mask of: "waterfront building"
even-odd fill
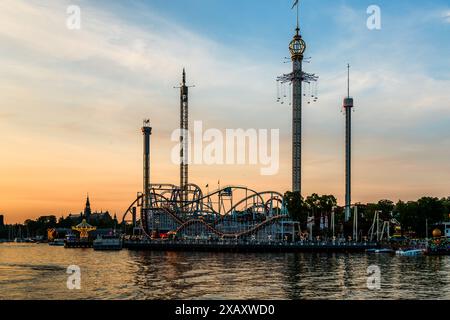
[[[113,219],[108,211],[96,211],[92,212],[90,200],[89,195],[87,195],[85,206],[84,210],[78,214],[69,213],[68,218],[72,220],[75,223],[80,223],[84,218],[87,222],[91,223],[104,225],[108,225],[113,223]]]

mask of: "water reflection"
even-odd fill
[[[400,257],[387,255],[343,254],[246,254],[167,252],[136,252],[124,250],[120,252],[95,252],[91,250],[70,250],[34,244],[18,246],[2,244],[0,248],[0,287],[3,299],[223,299],[428,299],[450,299],[450,257]],[[78,291],[68,290],[66,286],[66,268],[72,264],[79,265],[82,271],[82,289]],[[378,265],[381,271],[381,290],[368,290],[367,285],[367,268],[371,265]]]

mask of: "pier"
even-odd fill
[[[375,243],[338,242],[297,242],[293,243],[283,242],[273,242],[269,243],[225,241],[221,242],[201,241],[170,241],[146,240],[140,241],[126,240],[123,247],[132,250],[170,251],[183,251],[222,252],[230,252],[281,253],[304,252],[346,253],[353,253],[364,252],[369,249],[374,249],[380,247]]]
[[[78,240],[74,241],[65,241],[64,248],[92,248],[93,246],[93,242],[91,241],[81,241]]]

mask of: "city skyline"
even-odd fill
[[[247,128],[280,129],[280,172],[274,176],[260,176],[259,166],[191,165],[189,180],[203,187],[208,183],[211,191],[219,180],[222,186],[229,184],[245,185],[256,190],[288,191],[291,184],[291,107],[276,104],[275,76],[289,71],[289,65],[283,63],[295,28],[295,13],[289,11],[291,3],[282,1],[275,3],[250,1],[237,5],[228,1],[198,1],[184,5],[181,0],[169,4],[165,1],[131,2],[125,6],[118,1],[100,1],[94,5],[85,1],[6,1],[0,4],[0,17],[5,25],[0,29],[1,67],[4,73],[0,80],[3,96],[0,108],[0,147],[3,151],[0,161],[0,210],[9,224],[44,214],[64,215],[82,210],[84,196],[89,192],[95,210],[102,208],[120,216],[142,188],[142,162],[140,125],[143,118],[151,118],[153,130],[151,149],[151,181],[178,183],[178,166],[170,161],[172,131],[178,128],[179,94],[173,87],[179,83],[182,67],[186,68],[190,82],[197,86],[190,93],[190,123],[201,119],[208,128],[228,129]],[[370,31],[366,26],[368,1],[301,1],[301,30],[308,47],[304,56],[313,58],[304,71],[319,74],[319,102],[304,107],[304,143],[303,194],[334,194],[343,206],[345,189],[345,119],[341,112],[342,98],[346,96],[346,64],[352,63],[352,94],[355,98],[353,149],[353,202],[368,202],[387,198],[393,200],[414,200],[425,195],[442,197],[450,195],[450,137],[447,129],[450,122],[450,69],[448,36],[450,32],[450,7],[446,1],[438,1],[416,8],[418,1],[393,3],[378,1],[382,15],[382,29]],[[67,6],[73,4],[81,7],[81,30],[66,29]]]

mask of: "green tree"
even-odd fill
[[[418,214],[415,228],[418,235],[423,237],[426,233],[426,223],[430,226],[436,223],[441,222],[446,219],[446,211],[444,206],[442,202],[438,198],[428,197],[423,197],[417,201],[418,210]]]
[[[337,206],[337,200],[335,196],[333,195],[322,195],[319,199],[320,206],[322,210],[326,213],[331,213],[332,209]]]
[[[443,204],[445,212],[446,212],[446,218],[447,220],[450,219],[450,197],[446,197],[448,198],[443,198],[441,199],[441,203]]]
[[[63,217],[63,216],[59,218],[57,225],[57,227],[62,228],[70,228],[75,225],[74,221],[69,217]]]
[[[47,229],[56,227],[57,223],[57,220],[55,216],[51,215],[46,215],[48,216],[43,216],[39,217],[35,220],[27,219],[24,224],[25,225],[26,233],[24,236],[28,236],[32,237],[39,236],[46,236],[47,232]]]
[[[381,212],[384,217],[389,217],[389,215],[393,212],[394,208],[395,207],[393,202],[390,200],[383,199],[378,202],[376,207],[378,211],[382,211]]]
[[[308,214],[305,202],[299,192],[286,192],[284,196],[284,200],[289,213],[289,216],[294,220],[298,221],[302,223],[306,223],[307,216]]]

